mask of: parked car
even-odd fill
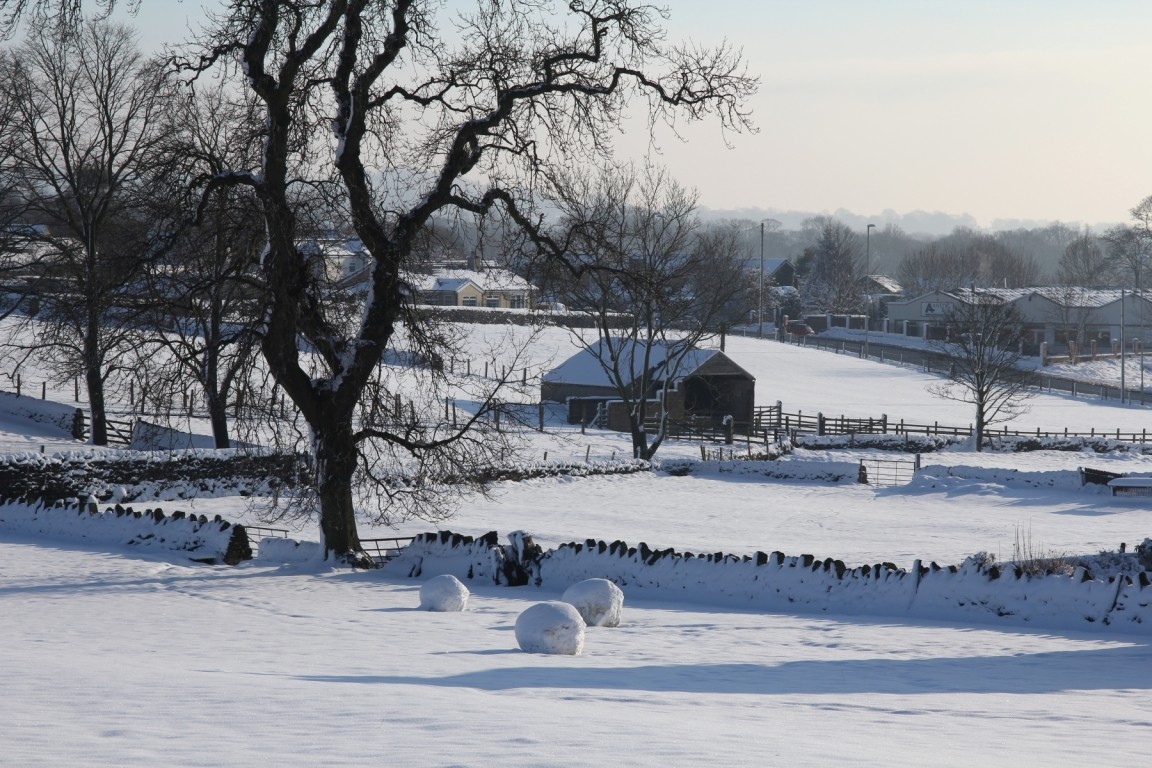
[[[812,327],[801,321],[789,321],[785,328],[786,333],[800,336],[809,335],[815,333]]]

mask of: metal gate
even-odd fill
[[[905,485],[911,482],[916,472],[920,467],[920,454],[916,454],[914,460],[869,459],[860,459],[859,466],[859,482],[868,484],[878,487],[887,487]]]

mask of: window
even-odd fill
[[[485,306],[489,308],[498,308],[500,305],[500,298],[498,294],[490,294],[485,296]]]
[[[464,296],[461,300],[461,305],[468,307],[477,307],[477,300],[475,296]]]
[[[524,309],[524,297],[519,294],[515,294],[510,297],[509,306],[514,309]]]

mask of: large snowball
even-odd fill
[[[556,601],[548,601],[531,606],[520,614],[515,623],[515,635],[520,649],[525,652],[564,655],[577,655],[581,653],[584,641],[585,623],[575,608],[568,603]]]
[[[611,627],[619,627],[624,596],[619,587],[608,579],[594,578],[575,583],[565,591],[562,598],[563,602],[571,604],[578,612],[588,626]]]
[[[431,578],[420,587],[420,607],[426,610],[444,612],[458,612],[464,610],[470,593],[466,586],[450,573]]]

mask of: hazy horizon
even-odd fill
[[[759,133],[724,136],[714,122],[678,127],[686,144],[666,130],[657,131],[655,155],[681,183],[698,190],[703,208],[754,218],[789,219],[793,214],[850,212],[845,223],[895,223],[911,233],[944,234],[956,225],[996,230],[1058,222],[1094,228],[1127,221],[1130,209],[1151,193],[1152,150],[1143,135],[1152,107],[1139,97],[1152,52],[1144,37],[1152,22],[1152,4],[1131,0],[1089,4],[1072,0],[972,0],[964,4],[920,3],[913,0],[808,0],[712,0],[707,4],[671,0],[667,39],[711,46],[725,42],[743,50],[750,74],[761,77],[760,93],[750,103]],[[177,41],[219,0],[142,1],[137,17],[116,14],[139,28],[145,49]],[[640,161],[650,150],[638,109],[616,140],[619,158]],[[448,7],[466,7],[464,0],[447,0]]]
[[[768,208],[719,209],[701,205],[700,213],[703,219],[739,219],[757,222],[766,219],[780,221],[783,230],[798,230],[805,219],[821,216],[830,216],[858,231],[863,231],[868,224],[875,224],[879,230],[891,223],[910,235],[942,236],[950,234],[958,227],[994,232],[1021,229],[1039,229],[1054,224],[1062,224],[1079,230],[1086,226],[1094,233],[1099,234],[1123,221],[1089,223],[1048,219],[995,219],[986,224],[969,214],[918,210],[899,212],[889,209],[873,215],[861,214],[841,208],[834,210],[808,211]]]

